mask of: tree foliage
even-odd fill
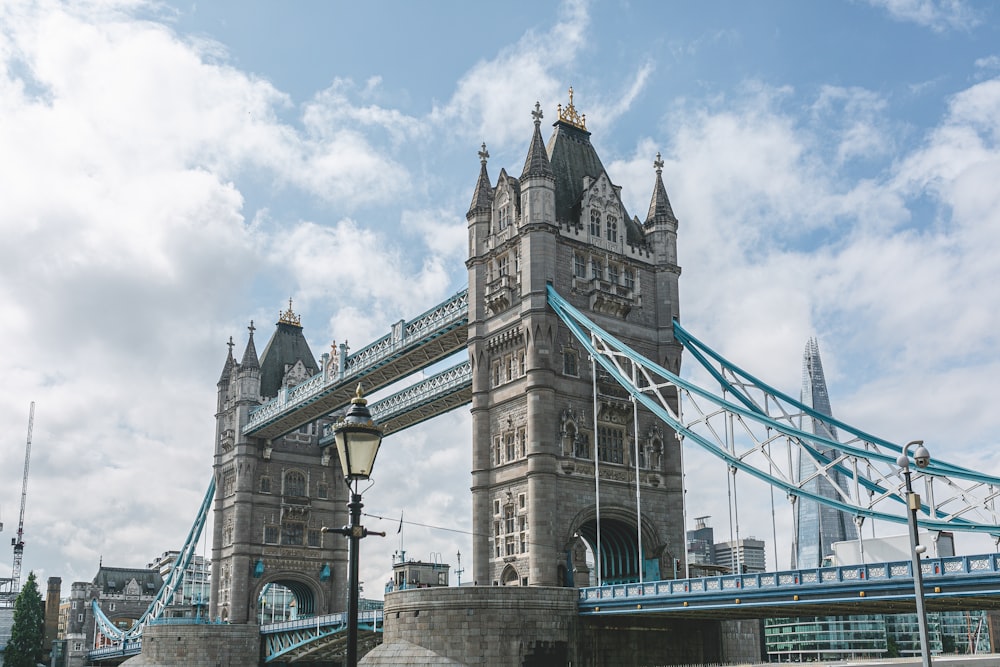
[[[15,602],[11,635],[3,654],[4,658],[3,667],[34,667],[42,662],[42,654],[44,639],[44,603],[39,591],[35,575],[31,571],[25,585],[20,592]]]

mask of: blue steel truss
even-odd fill
[[[140,640],[145,626],[161,618],[165,609],[173,600],[175,593],[181,586],[185,572],[194,556],[198,541],[207,519],[215,491],[215,480],[213,476],[193,524],[173,566],[156,596],[142,616],[128,629],[117,628],[108,618],[101,609],[96,599],[92,601],[92,607],[98,631],[116,647],[133,645]]]
[[[905,482],[896,460],[902,450],[900,446],[865,433],[845,423],[819,413],[754,378],[694,338],[675,322],[675,336],[721,386],[716,394],[676,375],[638,354],[593,323],[549,286],[547,301],[601,368],[627,390],[630,396],[670,426],[679,435],[726,462],[734,474],[738,470],[785,491],[791,499],[808,498],[855,516],[906,524]],[[928,468],[915,469],[914,482],[924,481],[924,500],[918,518],[919,525],[930,530],[960,530],[1000,536],[1000,518],[996,506],[1000,479],[935,459]],[[805,419],[825,422],[847,437],[843,442],[831,440],[802,428]],[[797,479],[793,458],[804,455],[814,460],[816,473],[804,479]],[[807,484],[817,476],[826,477],[837,494],[831,498],[808,491]],[[678,394],[682,411],[675,411],[667,397]],[[833,458],[822,453],[833,449],[837,452]]]
[[[346,642],[347,614],[342,612],[309,618],[263,625],[260,630],[264,645],[264,662],[287,662],[306,658],[320,652],[335,651]],[[383,611],[379,609],[359,611],[358,622],[359,630],[377,633],[382,632],[383,620]]]

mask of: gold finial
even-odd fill
[[[572,86],[569,89],[569,102],[565,110],[560,103],[557,108],[559,120],[581,129],[586,130],[586,119],[585,115],[581,116],[575,108],[573,101],[574,92]]]
[[[362,385],[360,382],[357,384],[355,396],[351,401],[352,404],[367,405],[367,400],[363,396]]]
[[[279,314],[279,323],[284,324],[301,327],[301,318],[292,311],[292,298],[289,298],[289,305],[287,311],[281,312]]]

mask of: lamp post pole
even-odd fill
[[[909,462],[909,450],[911,446],[917,446],[914,456],[914,460],[918,467],[923,468],[929,464],[929,454],[921,441],[917,440],[907,444],[897,462],[901,466],[907,491],[907,509],[916,609],[918,623],[922,662],[922,667],[931,667],[931,657],[926,614],[924,603],[923,581],[920,554],[926,549],[920,547],[918,534],[917,513],[921,506],[921,500],[919,494],[913,492]]]
[[[359,552],[360,540],[369,535],[385,536],[384,532],[369,531],[361,525],[362,495],[358,492],[357,481],[368,479],[382,438],[382,430],[373,422],[359,383],[350,409],[344,417],[333,426],[337,449],[343,472],[351,495],[348,505],[350,524],[341,528],[322,528],[326,531],[343,535],[349,539],[348,620],[348,635],[346,651],[346,666],[356,667],[358,658],[359,574]]]

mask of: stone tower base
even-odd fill
[[[168,624],[147,626],[143,631],[142,653],[121,664],[131,667],[176,667],[180,665],[187,667],[247,667],[260,664],[260,637],[258,625],[227,625],[193,624]]]
[[[578,619],[577,610],[578,589],[572,588],[518,587],[444,587],[398,591],[385,595],[385,620],[383,644],[366,655],[360,664],[367,666],[454,665],[501,667],[522,667],[576,664],[575,648]]]

